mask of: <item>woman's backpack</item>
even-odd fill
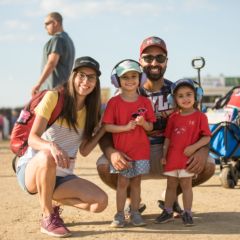
[[[34,110],[36,106],[37,106],[44,96],[49,90],[43,90],[32,97],[32,98],[26,106],[22,109],[18,118],[12,130],[10,140],[10,147],[12,151],[12,152],[16,154],[15,158],[13,160],[12,165],[15,172],[15,162],[17,157],[21,157],[26,152],[28,145],[28,140],[29,134],[31,129],[36,115],[35,114]],[[64,101],[64,97],[63,90],[59,90],[61,91],[58,91],[58,100],[56,105],[48,122],[48,124],[47,128],[51,126],[57,119],[59,117],[62,110]]]

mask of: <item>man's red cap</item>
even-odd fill
[[[144,40],[143,41],[140,48],[140,55],[142,54],[145,49],[151,46],[155,46],[160,47],[167,55],[167,48],[165,43],[164,40],[158,37],[154,36],[150,37],[149,37]]]

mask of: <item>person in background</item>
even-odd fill
[[[0,140],[1,142],[4,138],[3,129],[4,121],[3,116],[0,112]]]
[[[69,35],[64,31],[63,26],[63,19],[60,13],[56,12],[52,12],[47,15],[44,23],[46,30],[51,37],[49,41],[45,45],[43,51],[42,67],[42,71],[40,76],[36,84],[32,89],[32,95],[33,95],[42,90],[47,89],[52,89],[59,85],[60,85],[67,81],[71,72],[75,56],[75,50],[73,42]]]
[[[105,132],[103,127],[96,129],[100,120],[100,82],[99,78],[101,74],[98,61],[90,57],[87,56],[76,59],[73,69],[68,81],[63,86],[64,101],[62,111],[58,119],[47,129],[48,121],[57,103],[58,94],[57,90],[47,92],[41,101],[35,109],[36,115],[28,140],[29,147],[23,156],[18,159],[17,164],[16,171],[18,182],[22,189],[31,194],[38,194],[42,213],[41,228],[41,232],[56,237],[66,237],[71,235],[70,231],[65,225],[63,220],[60,216],[60,205],[66,205],[93,212],[101,212],[106,208],[108,201],[106,193],[93,183],[74,174],[75,164],[78,150],[82,156],[87,156],[96,145]]]
[[[163,174],[167,177],[167,186],[165,198],[165,204],[164,209],[160,215],[155,219],[155,223],[165,223],[173,220],[173,204],[176,199],[176,191],[179,183],[182,191],[184,212],[181,214],[184,226],[190,226],[194,225],[191,211],[193,198],[192,181],[193,173],[186,171],[188,158],[193,155],[196,151],[210,142],[211,136],[211,132],[208,125],[208,120],[205,114],[198,110],[197,106],[202,96],[199,92],[202,92],[200,88],[195,89],[194,82],[190,79],[180,79],[172,85],[171,95],[169,95],[170,102],[175,106],[175,110],[169,117],[165,133],[165,137],[161,162],[164,166],[164,170]]]
[[[110,172],[118,175],[117,191],[116,195],[117,211],[111,224],[111,227],[124,227],[126,222],[125,221],[124,208],[127,196],[127,189],[129,185],[131,189],[130,195],[131,205],[131,221],[134,226],[142,226],[146,225],[139,212],[138,207],[140,203],[141,181],[141,176],[149,172],[150,145],[145,131],[151,131],[155,120],[153,109],[150,102],[147,98],[138,95],[137,90],[140,84],[144,82],[146,78],[138,62],[128,59],[120,62],[114,67],[111,78],[113,83],[116,87],[120,87],[121,93],[110,99],[105,110],[102,121],[107,132],[111,132],[113,136],[114,147],[119,151],[120,151],[127,156],[129,168],[119,171],[114,168],[114,166],[110,165]]]

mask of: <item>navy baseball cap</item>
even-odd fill
[[[185,78],[181,79],[180,79],[175,82],[171,85],[171,92],[173,93],[181,86],[190,86],[194,91],[195,89],[195,88],[193,80]]]
[[[84,56],[76,59],[74,64],[73,71],[80,67],[88,67],[94,69],[97,73],[98,77],[99,76],[101,75],[100,66],[98,62],[94,59],[88,56]]]

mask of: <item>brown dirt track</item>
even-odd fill
[[[172,223],[157,225],[152,222],[159,212],[156,201],[161,198],[161,193],[165,188],[166,180],[151,179],[142,181],[142,199],[148,205],[143,215],[148,224],[146,227],[138,228],[129,225],[123,229],[113,229],[109,227],[111,221],[115,212],[115,192],[111,189],[102,183],[97,173],[95,164],[96,160],[101,153],[97,147],[88,157],[84,158],[79,156],[76,173],[80,176],[94,182],[106,191],[109,197],[109,205],[104,212],[97,214],[82,211],[69,207],[65,207],[62,215],[67,225],[73,234],[72,239],[143,239],[147,240],[154,239],[189,240],[192,239],[196,240],[201,239],[236,240],[240,240],[240,184],[233,189],[225,189],[220,185],[219,176],[219,168],[216,169],[216,174],[206,183],[198,187],[194,188],[194,199],[193,206],[195,226],[188,229],[182,225],[181,219],[177,219]],[[13,156],[8,147],[8,142],[1,142],[0,145],[0,233],[0,240],[11,240],[54,239],[40,233],[39,226],[40,213],[38,200],[37,196],[31,196],[22,191],[18,185],[13,171],[11,167],[11,160]]]

